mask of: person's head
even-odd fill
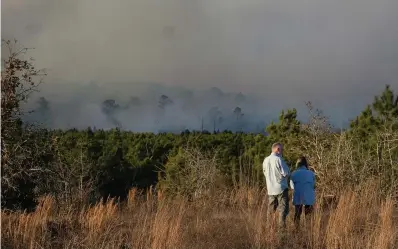
[[[272,152],[278,155],[282,155],[283,151],[283,145],[280,143],[274,143],[272,146]]]
[[[308,168],[308,164],[306,158],[304,156],[300,156],[297,161],[296,164],[297,168],[304,166],[304,167]]]

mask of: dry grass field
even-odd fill
[[[111,200],[92,206],[66,206],[58,205],[51,196],[43,197],[36,211],[32,213],[14,212],[10,213],[2,212],[2,248],[96,248],[150,248],[154,249],[167,248],[238,248],[281,248],[344,249],[358,248],[381,249],[398,248],[397,236],[398,228],[397,206],[393,199],[380,197],[380,191],[376,183],[368,182],[356,189],[345,191],[337,191],[338,197],[330,198],[317,194],[317,203],[313,216],[302,218],[300,228],[296,229],[293,223],[293,209],[291,205],[286,232],[278,231],[275,216],[267,217],[267,202],[265,190],[243,187],[226,191],[215,191],[210,195],[192,201],[182,197],[166,198],[160,192],[153,194],[139,194],[134,188],[130,191],[128,201],[121,203]]]

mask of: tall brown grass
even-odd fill
[[[218,192],[204,199],[191,201],[183,197],[171,198],[140,195],[135,189],[131,190],[127,203],[119,203],[112,199],[91,206],[72,209],[57,205],[51,196],[42,198],[36,211],[31,213],[19,212],[2,212],[2,248],[172,248],[300,248],[329,249],[374,248],[381,249],[398,248],[397,235],[398,220],[396,203],[390,198],[382,198],[378,186],[373,182],[369,182],[356,189],[344,191],[336,200],[336,205],[321,205],[324,199],[322,193],[318,195],[315,210],[311,216],[303,218],[298,229],[293,224],[293,207],[291,206],[286,231],[279,231],[275,216],[267,217],[267,205],[266,192],[261,189],[244,187],[222,192]]]

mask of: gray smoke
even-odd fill
[[[100,86],[93,83],[85,86],[76,86],[75,90],[63,88],[64,85],[59,85],[56,92],[45,90],[33,95],[25,108],[34,111],[25,117],[29,122],[39,122],[50,128],[75,128],[84,129],[90,126],[102,129],[107,129],[117,127],[128,130],[143,132],[151,131],[152,132],[167,131],[180,132],[186,130],[194,130],[221,131],[226,130],[252,132],[260,132],[264,130],[266,120],[270,120],[276,114],[271,107],[265,108],[252,96],[247,96],[241,93],[226,93],[217,88],[206,89],[202,91],[198,90],[193,91],[182,87],[170,87],[148,83],[142,84],[131,84],[119,85],[118,90],[123,89],[123,93],[113,91],[106,86]],[[62,94],[55,94],[62,91]]]
[[[295,107],[301,110],[304,101],[311,100],[333,118],[337,125],[347,121],[356,115],[389,83],[395,90],[398,86],[398,0],[291,0],[287,1],[229,0],[73,0],[65,1],[43,0],[2,0],[2,38],[17,38],[24,46],[36,48],[31,55],[35,58],[38,67],[46,68],[49,73],[41,94],[50,102],[52,126],[61,127],[95,125],[99,127],[112,126],[116,120],[123,127],[140,131],[178,126],[185,127],[201,127],[201,118],[213,107],[218,107],[224,116],[233,112],[237,106],[241,108],[245,118],[255,125],[275,117],[280,110]],[[242,93],[247,96],[245,106],[236,103],[235,97],[227,98],[216,104],[217,97],[204,92],[215,85],[226,92]],[[108,99],[114,100],[121,108],[104,115],[102,102]],[[161,94],[170,97],[174,104],[166,107],[160,114],[157,106]],[[187,103],[177,90],[177,86],[185,87],[192,95]],[[127,106],[130,99],[139,97],[143,104],[140,108],[132,104]],[[224,117],[223,124],[233,122]],[[149,83],[159,83],[164,89]]]

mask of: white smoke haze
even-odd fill
[[[280,110],[267,109],[261,104],[257,102],[255,96],[247,96],[240,93],[225,93],[216,88],[192,91],[179,87],[166,87],[147,83],[143,84],[119,84],[117,90],[124,89],[123,93],[108,90],[94,84],[84,87],[76,87],[75,92],[71,92],[60,85],[56,88],[64,94],[62,96],[46,89],[32,96],[30,101],[24,108],[35,111],[26,117],[30,121],[39,121],[49,127],[66,129],[71,128],[85,129],[89,126],[104,129],[118,127],[139,132],[149,132],[170,131],[179,132],[186,129],[193,130],[199,130],[204,129],[209,131],[218,130],[246,131],[257,132],[264,130],[266,120],[271,120],[273,114],[277,114]],[[138,86],[144,87],[140,91],[131,89]],[[93,89],[92,93],[88,89]]]
[[[18,39],[23,46],[35,48],[30,55],[35,58],[37,67],[46,68],[49,73],[39,95],[33,96],[31,104],[32,108],[38,97],[43,96],[49,101],[48,126],[58,128],[95,126],[99,128],[109,128],[115,125],[104,113],[101,104],[108,99],[114,99],[120,106],[127,105],[132,97],[140,97],[141,106],[130,106],[111,114],[123,128],[138,131],[152,131],[183,128],[200,129],[203,118],[213,106],[217,106],[223,114],[224,120],[217,127],[250,130],[275,118],[282,109],[296,107],[302,114],[304,101],[311,100],[328,114],[336,125],[347,122],[356,115],[388,84],[397,92],[398,84],[398,0],[308,0],[266,1],[254,0],[71,0],[65,1],[43,0],[2,0],[2,39]],[[160,112],[157,105],[161,95],[167,95],[174,103]],[[241,107],[244,115],[239,125],[232,121],[235,106]],[[230,96],[220,98],[205,90],[217,87]],[[246,97],[246,102],[237,103],[234,95],[241,91]],[[215,123],[205,119],[205,129],[212,130]]]

